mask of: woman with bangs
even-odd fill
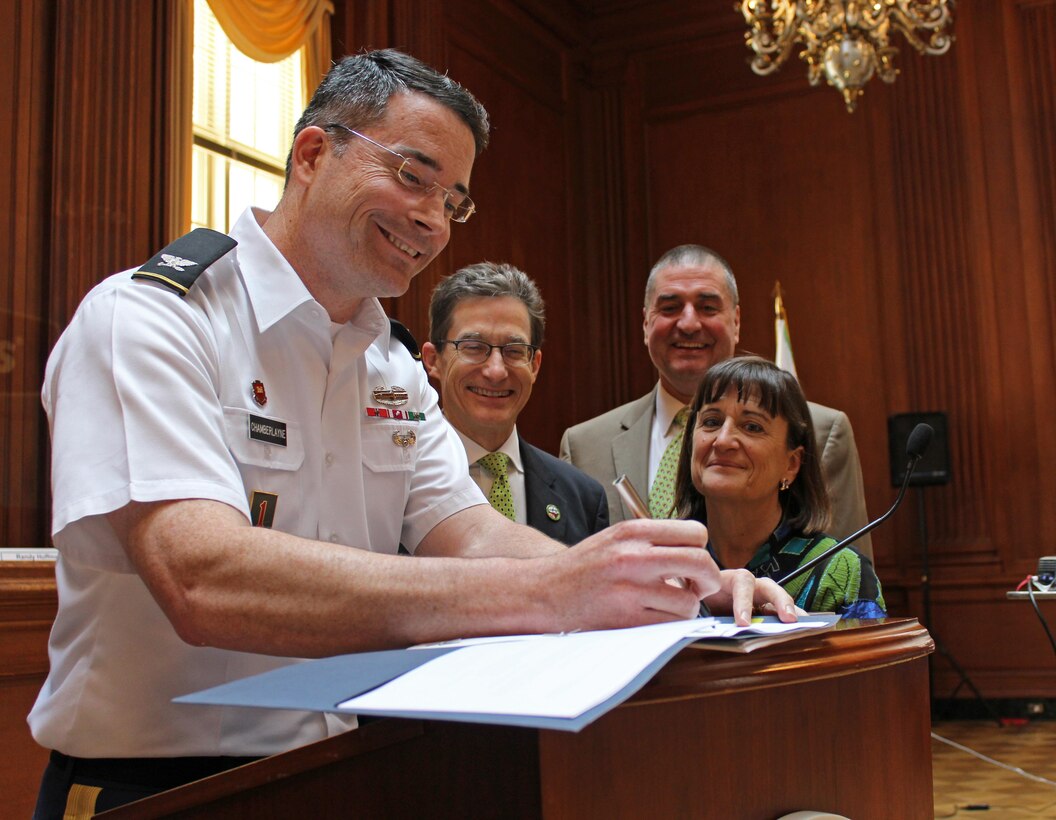
[[[710,551],[721,568],[745,567],[758,577],[781,579],[837,542],[824,532],[830,520],[830,503],[821,473],[813,427],[805,397],[795,377],[757,356],[738,356],[710,367],[690,407],[676,481],[676,509],[678,518],[698,520],[708,527]],[[880,584],[869,558],[848,546],[785,585],[799,607],[810,612],[835,612],[850,618],[880,618],[886,615]]]

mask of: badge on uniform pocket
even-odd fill
[[[277,494],[263,492],[254,490],[250,502],[250,515],[253,526],[268,528],[272,528],[278,496]]]

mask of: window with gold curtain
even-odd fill
[[[284,165],[294,125],[309,95],[328,67],[330,58],[329,27],[332,4],[325,0],[194,0],[194,78],[191,173],[191,224],[226,231],[248,204],[272,208],[282,194]]]

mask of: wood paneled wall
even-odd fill
[[[1029,605],[1004,601],[1004,592],[1035,568],[1038,556],[1056,552],[1056,509],[1045,501],[1053,490],[1055,449],[1045,411],[1056,394],[1054,251],[1054,56],[1050,46],[1056,3],[1007,1],[959,6],[955,47],[943,58],[922,58],[906,47],[898,59],[903,70],[893,87],[873,81],[855,114],[847,115],[836,91],[808,86],[802,64],[794,60],[774,77],[758,78],[748,70],[740,17],[720,4],[693,6],[677,2],[597,4],[592,66],[618,85],[622,122],[597,123],[595,139],[622,144],[623,220],[609,229],[625,237],[626,303],[638,298],[647,268],[662,251],[681,242],[701,242],[726,255],[739,279],[743,314],[742,349],[773,355],[772,288],[779,278],[785,291],[799,376],[809,397],[849,412],[856,430],[870,509],[877,515],[893,500],[888,461],[887,416],[904,411],[944,411],[949,417],[952,482],[916,491],[897,518],[873,536],[878,567],[895,610],[921,616],[922,520],[929,547],[934,631],[989,696],[1052,692],[1052,654]],[[651,382],[652,373],[632,364],[630,399]],[[957,682],[950,666],[936,661],[938,695]],[[1014,634],[1022,650],[1001,644]]]
[[[482,99],[493,119],[492,144],[474,168],[473,189],[480,215],[454,230],[450,247],[390,309],[424,339],[431,286],[462,264],[487,259],[515,263],[537,279],[549,303],[544,368],[520,427],[529,440],[554,451],[563,428],[644,393],[656,379],[641,342],[640,306],[647,269],[659,253],[680,242],[707,243],[729,259],[742,286],[742,348],[768,355],[773,347],[771,292],[776,278],[784,285],[799,373],[810,397],[848,411],[856,428],[870,509],[878,515],[891,502],[886,423],[894,412],[938,410],[949,414],[953,481],[912,494],[900,514],[874,536],[874,551],[894,612],[920,615],[920,512],[931,544],[934,629],[989,696],[1054,695],[1051,653],[1028,604],[1004,601],[1004,593],[1056,548],[1056,433],[1047,412],[1056,393],[1056,83],[1056,0],[958,4],[954,48],[943,58],[923,58],[903,48],[896,84],[871,83],[855,114],[847,114],[836,91],[808,86],[799,60],[768,79],[750,73],[740,20],[727,3],[688,4],[680,0],[379,0],[369,3],[337,2],[333,36],[336,56],[366,47],[399,46],[448,71]],[[179,0],[130,4],[113,0],[0,0],[10,22],[1,35],[8,118],[0,129],[9,168],[0,185],[4,209],[0,253],[9,270],[0,287],[0,543],[28,546],[47,543],[46,433],[37,398],[46,352],[86,289],[110,272],[147,257],[174,231],[164,192],[173,149],[165,128],[172,70],[166,56],[180,30]],[[939,661],[940,691],[952,678]]]
[[[46,309],[48,244],[46,240],[50,223],[50,151],[52,108],[50,95],[53,70],[48,32],[53,28],[53,13],[49,4],[6,1],[0,6],[9,25],[0,27],[0,66],[7,81],[0,86],[0,108],[10,113],[0,121],[0,144],[7,159],[6,170],[0,177],[0,263],[4,271],[0,284],[0,545],[42,544],[47,513],[45,468],[46,426],[40,409],[39,394],[43,364],[52,334]]]
[[[176,77],[171,58],[181,38],[189,37],[189,13],[181,0],[129,4],[123,0],[62,0],[58,2],[3,0],[0,7],[16,25],[4,28],[4,58],[12,84],[3,90],[16,116],[5,119],[0,131],[10,170],[0,183],[5,229],[0,237],[0,255],[8,272],[0,286],[0,460],[3,481],[0,487],[0,545],[37,546],[46,542],[48,530],[47,433],[39,398],[46,357],[86,291],[107,275],[145,259],[182,229],[165,192],[186,150],[169,104],[173,85],[190,82],[189,65]],[[85,433],[89,435],[93,409],[85,408]]]

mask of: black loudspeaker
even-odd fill
[[[892,486],[900,487],[904,478],[908,460],[906,448],[909,435],[918,424],[925,423],[932,427],[934,432],[929,448],[919,461],[909,483],[913,485],[941,485],[949,483],[951,475],[947,431],[947,415],[940,412],[923,412],[919,413],[903,413],[890,416],[888,421],[890,470]]]

